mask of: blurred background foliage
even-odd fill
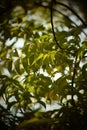
[[[28,129],[35,130],[72,130],[76,129],[81,130],[87,130],[87,39],[86,10],[86,0],[82,1],[62,0],[57,1],[45,0],[39,1],[41,0],[13,0],[15,1],[7,0],[9,1],[4,0],[0,2],[0,128],[4,130],[30,130]]]

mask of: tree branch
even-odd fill
[[[52,30],[55,42],[56,42],[57,46],[61,49],[63,49],[58,42],[55,34],[53,21],[53,8],[54,0],[52,0],[51,3],[50,13],[51,17],[51,22]]]
[[[77,61],[77,55],[76,57],[72,67],[73,72],[72,73],[72,78],[71,85],[72,97],[72,105],[75,106],[74,97],[73,99],[74,93],[74,82],[76,73]]]
[[[64,7],[71,11],[82,23],[86,28],[87,26],[87,25],[84,21],[76,12],[76,11],[71,8],[67,5],[63,3],[55,1],[55,3]]]
[[[72,23],[77,27],[79,27],[77,24],[66,15],[62,12],[57,9],[53,8],[52,7],[52,11],[54,11],[60,14]],[[50,9],[50,7],[46,5],[41,4],[43,3],[37,3],[36,1],[36,5],[40,6],[44,8]],[[87,36],[87,35],[83,30],[84,35]],[[84,26],[81,27],[84,28]]]

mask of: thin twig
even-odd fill
[[[51,22],[52,30],[55,41],[57,45],[60,49],[63,49],[58,42],[55,34],[53,21],[53,5],[54,1],[52,0],[51,3],[50,13],[51,17]]]
[[[52,10],[60,14],[68,20],[74,25],[77,27],[79,27],[75,22],[62,12],[57,9],[53,8],[52,9]],[[42,4],[40,3],[35,3],[38,5],[44,8],[50,9],[50,7]],[[87,35],[82,29],[82,33],[83,32],[86,37]],[[85,26],[81,27],[84,28],[84,27]]]
[[[76,12],[76,11],[71,8],[67,5],[63,3],[55,1],[55,3],[64,7],[71,11],[82,23],[86,28],[87,26],[87,25],[84,21]]]
[[[74,97],[73,99],[74,93],[74,82],[76,73],[77,61],[77,55],[76,57],[72,67],[73,72],[72,73],[72,79],[71,84],[72,96],[72,105],[75,106]]]

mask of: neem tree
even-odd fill
[[[76,129],[80,130],[87,129],[87,66],[87,54],[86,23],[80,16],[81,12],[79,11],[80,15],[76,12],[77,6],[74,8],[74,4],[69,1],[64,0],[54,1],[48,0],[38,1],[40,0],[32,1],[25,0],[21,1],[10,1],[3,0],[0,4],[0,99],[0,128],[8,130],[29,130],[27,129],[36,130],[71,130]],[[58,104],[58,108],[51,110],[46,111],[47,104],[51,104],[55,102]]]

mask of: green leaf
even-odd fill
[[[44,54],[43,53],[39,54],[39,56],[33,61],[32,65],[33,65],[38,61],[43,58]]]
[[[17,59],[14,64],[15,66],[15,68],[18,74],[19,73],[20,75],[20,59]]]
[[[29,64],[28,63],[29,59],[26,57],[22,59],[22,63],[25,71],[28,72],[29,72],[29,68],[28,70],[29,67]]]
[[[13,63],[11,59],[8,64],[8,69],[10,73],[12,70],[12,65]]]
[[[19,129],[26,127],[31,124],[43,124],[52,122],[52,119],[43,119],[45,118],[41,119],[40,119],[36,117],[32,118],[30,120],[26,120],[18,125],[16,129],[18,130]]]

